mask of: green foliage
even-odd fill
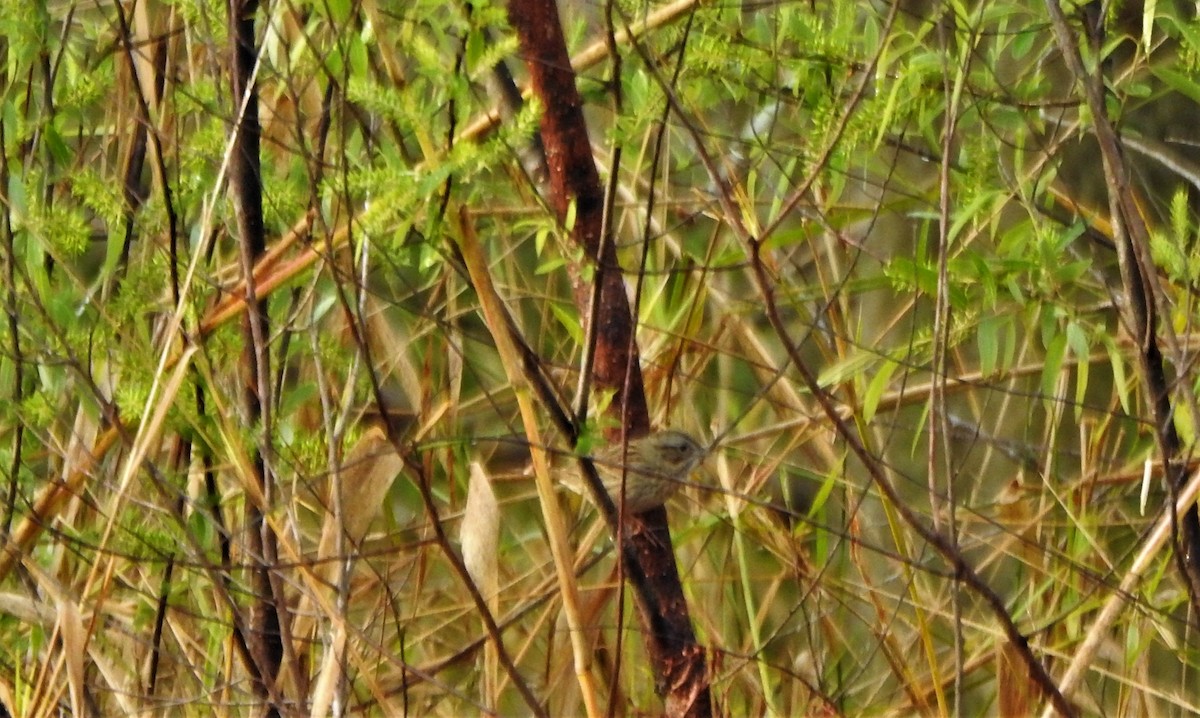
[[[586,300],[597,270],[573,237],[587,213],[572,197],[558,218],[521,161],[545,114],[537,97],[491,128],[489,82],[497,62],[526,77],[505,4],[301,2],[259,10],[262,203],[268,248],[279,252],[255,280],[266,303],[268,411],[256,418],[243,406],[256,359],[247,352],[239,226],[228,182],[231,118],[227,5],[221,0],[177,0],[144,7],[148,37],[119,38],[113,5],[0,2],[6,86],[0,106],[9,179],[0,202],[12,232],[0,240],[1,299],[17,328],[0,322],[0,462],[8,476],[12,526],[35,526],[23,572],[0,575],[5,597],[73,600],[95,622],[84,676],[96,711],[123,713],[154,655],[163,659],[154,697],[173,702],[205,695],[217,713],[258,701],[230,633],[248,617],[256,552],[246,541],[256,459],[271,467],[265,515],[279,542],[274,574],[297,633],[291,670],[344,665],[346,711],[526,714],[510,679],[491,697],[470,647],[484,643],[476,606],[432,531],[434,521],[456,536],[470,461],[487,466],[500,499],[503,644],[550,714],[579,714],[569,657],[541,510],[533,496],[511,370],[537,372],[572,414],[586,342],[618,317],[588,323]],[[730,715],[988,713],[1013,677],[989,658],[1006,650],[987,603],[904,522],[850,447],[859,442],[922,523],[949,532],[1055,676],[1078,648],[1168,499],[1154,474],[1141,509],[1141,468],[1158,450],[1120,271],[1092,118],[1040,6],[1006,3],[796,3],[753,7],[702,3],[618,45],[623,60],[582,66],[578,83],[602,181],[616,191],[608,223],[636,310],[636,348],[652,421],[722,442],[669,513],[691,616],[706,645],[720,706]],[[1103,47],[1082,50],[1120,132],[1144,142],[1125,152],[1149,244],[1173,422],[1186,445],[1196,440],[1188,405],[1200,385],[1190,360],[1200,269],[1189,151],[1199,89],[1200,24],[1162,1],[1135,13],[1112,3]],[[1178,691],[1200,666],[1179,617],[1187,597],[1169,556],[1161,552],[1104,641],[1119,648],[1086,674],[1087,710],[1190,714],[1196,702]],[[372,495],[367,474],[349,472],[342,513],[370,495],[365,534],[340,537],[343,555],[318,559],[330,504],[330,440],[344,456],[375,435],[377,385],[407,457],[403,473]],[[71,713],[57,685],[63,641],[50,620],[0,613],[19,708]],[[531,352],[521,367],[504,367],[460,253],[467,233],[478,238],[492,282]],[[629,605],[620,652],[604,649],[628,714],[660,712]],[[593,454],[617,425],[613,392],[593,387],[577,453]],[[583,588],[611,584],[611,541],[584,545],[584,529],[572,535]],[[572,50],[605,39],[603,6],[562,4]],[[164,62],[146,125],[125,46]],[[796,366],[812,372],[854,437],[840,436]],[[589,616],[604,647],[617,646],[617,608],[605,603]],[[29,515],[60,475],[77,481],[46,517]],[[620,1],[616,32],[665,7]],[[144,161],[126,176],[139,126],[148,130]],[[332,662],[335,626],[347,626],[347,654]],[[185,293],[176,318],[171,261]],[[548,429],[557,468],[567,449]],[[362,467],[392,459],[387,442]],[[308,232],[282,241],[312,211]],[[97,407],[111,398],[121,425]]]

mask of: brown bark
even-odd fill
[[[260,425],[264,438],[269,431],[269,383],[267,306],[265,299],[256,296],[253,267],[264,252],[266,243],[263,224],[259,126],[256,88],[252,77],[256,60],[255,29],[256,0],[229,0],[229,22],[232,45],[231,82],[234,103],[235,135],[229,170],[230,186],[236,213],[241,261],[244,275],[247,309],[243,318],[244,411],[249,425]],[[272,575],[276,562],[275,538],[259,507],[247,501],[245,532],[250,569],[251,603],[246,639],[256,670],[252,670],[258,695],[268,701],[267,715],[278,715],[280,707],[274,684],[283,660],[283,644],[278,594],[272,584]],[[252,458],[256,479],[268,500],[273,494],[264,448],[268,442],[264,439]]]
[[[550,203],[561,220],[575,202],[573,238],[596,264],[595,281],[599,288],[598,309],[592,318],[595,347],[591,376],[595,387],[616,392],[611,407],[619,418],[626,438],[648,433],[649,421],[632,316],[624,280],[612,243],[602,236],[604,195],[591,152],[591,147],[558,13],[553,0],[510,0],[508,10],[510,22],[518,34],[521,53],[530,73],[533,94],[542,103],[541,136],[549,166]],[[656,678],[656,690],[664,699],[666,716],[699,716],[712,714],[705,651],[696,640],[673,555],[665,510],[660,507],[634,518],[640,526],[622,539],[622,555],[633,591],[646,647]],[[584,291],[576,294],[582,311],[590,311],[591,301]]]

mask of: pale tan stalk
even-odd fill
[[[521,356],[509,332],[510,319],[501,299],[491,280],[483,250],[468,225],[457,240],[488,325],[517,401],[530,447],[538,496],[545,521],[556,572],[562,593],[563,610],[568,624],[574,659],[575,671],[588,716],[594,718],[604,714],[599,709],[596,686],[591,671],[591,655],[579,608],[578,588],[572,568],[574,557],[567,539],[567,530],[554,489],[545,449],[546,444],[539,427],[531,389],[521,368]]]

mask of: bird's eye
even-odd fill
[[[685,443],[677,443],[666,447],[673,460],[677,461],[681,461],[690,454],[689,446]]]

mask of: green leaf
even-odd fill
[[[1143,52],[1149,54],[1152,47],[1152,31],[1154,26],[1157,4],[1157,0],[1145,0],[1143,5],[1142,24],[1143,31],[1142,38]]]
[[[365,43],[360,35],[352,35],[349,40],[349,58],[351,71],[354,76],[366,76],[369,71],[368,51]]]
[[[464,59],[467,67],[473,70],[478,68],[480,59],[483,57],[485,49],[485,40],[482,32],[477,29],[473,29],[468,35],[464,53]]]
[[[1168,66],[1155,67],[1151,66],[1151,70],[1153,74],[1174,90],[1184,95],[1196,103],[1200,103],[1200,85],[1193,74],[1189,73],[1185,74],[1172,69]]]
[[[1129,82],[1121,87],[1126,96],[1138,98],[1149,98],[1153,93],[1153,89],[1147,83],[1141,82]]]
[[[862,373],[865,369],[879,360],[879,354],[868,351],[861,351],[850,355],[841,361],[826,367],[818,377],[818,384],[822,387],[827,387],[839,384]]]
[[[1091,267],[1091,260],[1087,259],[1082,259],[1076,261],[1063,264],[1057,267],[1052,273],[1055,282],[1061,285],[1073,284],[1086,274]]]
[[[1184,447],[1191,447],[1195,445],[1196,437],[1196,428],[1192,421],[1191,412],[1187,411],[1175,411],[1173,414],[1174,422],[1176,429]]]
[[[539,263],[535,270],[535,275],[539,276],[549,274],[554,272],[560,268],[566,265],[566,259],[559,257],[552,257],[544,261]]]
[[[572,232],[575,225],[577,209],[577,201],[573,198],[569,203],[564,221],[564,229],[568,232]]]
[[[70,164],[74,158],[74,154],[64,141],[57,128],[55,123],[47,123],[43,129],[43,139],[49,152],[57,163],[65,165]]]
[[[862,416],[865,423],[869,423],[873,419],[880,399],[889,385],[890,379],[899,365],[889,358],[871,379],[863,398]]]
[[[1004,350],[1000,365],[1001,371],[1006,371],[1014,366],[1016,359],[1016,354],[1018,342],[1017,333],[1017,322],[1011,320],[1005,323],[1006,329],[1003,345]]]
[[[1009,45],[1010,55],[1012,61],[1019,61],[1025,58],[1033,47],[1035,42],[1043,35],[1031,29],[1027,29],[1016,33],[1012,41]]]
[[[1186,242],[1191,236],[1191,221],[1188,191],[1180,185],[1173,194],[1170,206],[1170,223],[1174,239],[1178,242]]]
[[[999,353],[999,330],[1003,318],[995,315],[988,315],[981,318],[977,330],[977,343],[980,360],[980,372],[984,377],[991,376],[996,371]]]
[[[840,474],[836,472],[829,472],[825,477],[812,500],[807,513],[808,519],[814,519],[818,517],[825,506],[829,497],[834,489],[837,485]]]
[[[14,224],[23,224],[24,220],[28,213],[28,208],[26,196],[25,186],[19,174],[14,173],[9,176],[8,199],[14,220]]]
[[[1059,333],[1051,338],[1048,344],[1042,374],[1041,389],[1047,413],[1053,413],[1053,403],[1060,399],[1057,390],[1060,374],[1065,359],[1067,346],[1067,338],[1065,334]]]
[[[568,311],[563,305],[557,302],[552,302],[548,305],[556,318],[568,333],[577,346],[582,346],[585,340],[579,320],[578,315],[573,312]]]
[[[1188,265],[1188,260],[1181,248],[1172,238],[1168,238],[1159,232],[1152,232],[1150,239],[1151,254],[1155,264],[1163,269],[1172,279],[1181,280],[1186,276]]]
[[[345,22],[350,16],[351,8],[351,4],[350,0],[327,0],[326,8],[328,6],[330,19],[339,24]]]
[[[1072,353],[1076,360],[1076,371],[1075,402],[1074,413],[1077,422],[1082,416],[1088,383],[1090,364],[1090,349],[1088,339],[1084,331],[1076,322],[1072,321],[1067,326],[1066,336]]]

